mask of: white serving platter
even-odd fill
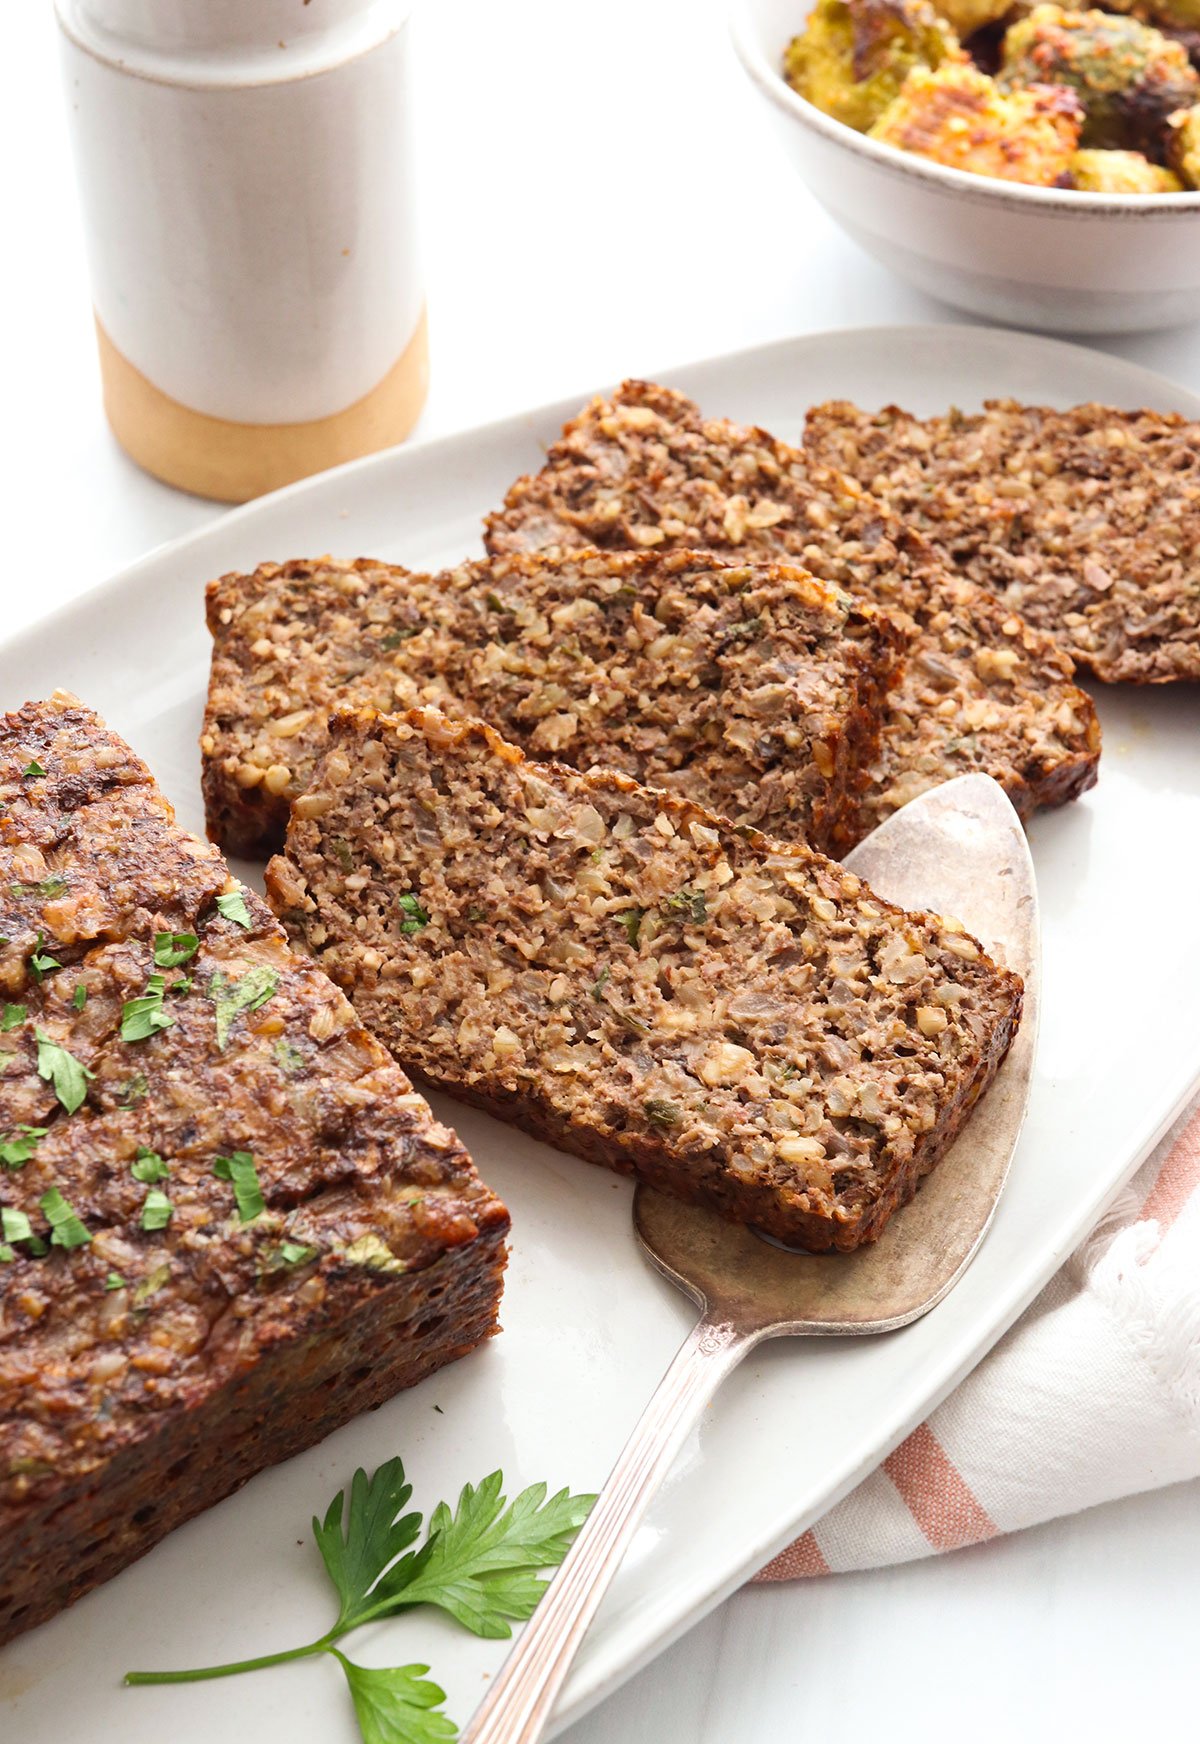
[[[1101,690],[1105,746],[1100,786],[1078,804],[1037,819],[1031,831],[1044,923],[1044,1013],[1031,1113],[998,1214],[975,1263],[950,1296],[921,1322],[884,1338],[779,1343],[751,1359],[722,1390],[650,1513],[585,1645],[562,1705],[560,1725],[581,1714],[714,1606],[870,1470],[976,1362],[1054,1272],[1200,1083],[1200,907],[1189,891],[1200,856],[1200,687]],[[402,1453],[423,1510],[501,1465],[512,1490],[536,1479],[596,1489],[689,1322],[689,1308],[639,1256],[630,1225],[630,1185],[441,1098],[436,1100],[514,1213],[513,1251],[499,1340],[284,1466],[262,1475],[74,1608],[0,1653],[0,1737],[31,1743],[208,1744],[352,1744],[358,1734],[336,1665],[317,1660],[219,1683],[132,1691],[119,1687],[124,1670],[219,1662],[311,1640],[332,1620],[332,1604],[306,1523],[355,1469]],[[463,435],[383,454],[265,498],[148,557],[0,649],[0,702],[5,708],[65,686],[97,708],[148,759],[186,824],[202,829],[197,740],[209,656],[201,602],[207,577],[266,559],[333,551],[431,567],[480,550],[480,519],[586,396]],[[1094,352],[1026,336],[963,326],[830,332],[668,372],[706,408],[797,438],[807,404],[833,396],[930,412],[1000,394],[1065,405],[1089,399],[1200,415],[1200,400],[1160,377]],[[413,1613],[352,1638],[354,1657],[379,1665],[429,1661],[463,1724],[505,1648],[475,1640],[436,1614]],[[801,1640],[790,1673],[805,1669]]]

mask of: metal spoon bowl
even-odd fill
[[[649,1503],[693,1425],[724,1377],[759,1341],[781,1335],[872,1334],[901,1328],[930,1310],[964,1273],[989,1224],[1025,1119],[1036,1047],[1040,953],[1036,884],[1029,850],[1018,817],[997,782],[973,774],[944,784],[913,801],[862,842],[845,863],[880,895],[909,909],[928,909],[960,919],[999,962],[1024,976],[1025,1000],[1022,1025],[992,1088],[913,1202],[895,1215],[876,1242],[847,1255],[796,1254],[712,1213],[640,1185],[634,1199],[634,1224],[640,1243],[656,1268],[698,1304],[702,1316],[671,1364],[625,1447],[577,1540],[462,1738],[460,1744],[532,1744],[540,1737],[576,1652]]]

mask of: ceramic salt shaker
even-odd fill
[[[427,390],[426,320],[416,243],[407,0],[56,0],[108,418],[119,441],[139,464],[171,484],[220,500],[239,501],[406,437],[419,413]]]

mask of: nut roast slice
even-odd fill
[[[329,749],[295,807],[285,852],[267,867],[268,898],[295,941],[344,988],[362,1019],[421,1077],[558,1145],[810,1249],[850,1249],[875,1238],[946,1148],[1001,1063],[1020,1017],[1023,987],[951,919],[906,913],[879,899],[847,870],[796,842],[784,844],[608,770],[586,773],[531,762],[489,727],[419,710],[391,717],[365,711],[336,717]]]
[[[661,550],[701,546],[736,561],[788,560],[907,620],[916,635],[900,682],[891,694],[873,779],[864,793],[857,831],[859,836],[922,791],[953,776],[981,770],[999,780],[1021,815],[1074,798],[1095,782],[1101,736],[1091,699],[1071,682],[1073,663],[1048,634],[966,575],[953,572],[919,532],[869,495],[861,482],[758,429],[704,416],[683,394],[631,380],[609,399],[597,398],[566,426],[540,473],[518,480],[487,524],[487,545],[494,554],[585,545]]]
[[[585,767],[600,763],[679,792],[731,817],[833,848],[856,839],[861,788],[878,754],[880,724],[908,634],[892,619],[791,565],[722,562],[708,554],[572,551],[557,557],[519,555],[471,563],[436,575],[416,575],[375,562],[326,559],[264,565],[250,575],[227,575],[209,587],[208,612],[215,645],[202,745],[209,833],[233,852],[263,855],[282,842],[289,802],[303,791],[325,740],[328,717],[337,706],[401,707],[433,702],[456,714],[481,715],[526,749]]]
[[[1003,400],[988,403],[982,413],[919,419],[893,406],[872,414],[844,402],[831,402],[810,412],[805,443],[816,459],[850,474],[908,525],[918,529],[963,573],[1002,596],[1027,622],[1053,634],[1080,665],[1102,680],[1153,683],[1200,679],[1200,425],[1175,415],[1086,404],[1062,411]]]

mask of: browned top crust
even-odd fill
[[[734,819],[803,835],[830,847],[855,839],[863,765],[875,756],[884,696],[908,637],[893,620],[791,565],[722,563],[710,554],[581,552],[488,559],[433,576],[331,559],[263,566],[251,576],[226,575],[209,588],[209,619],[214,638],[212,679],[202,741],[210,834],[245,853],[282,841],[288,803],[304,790],[335,704],[393,707],[432,699],[456,713],[481,714],[534,753],[556,755],[578,766],[609,764],[654,785],[673,787]]]
[[[906,613],[920,633],[893,699],[876,778],[864,801],[863,830],[930,785],[978,769],[1000,780],[1022,813],[1074,797],[1094,782],[1101,736],[1091,700],[1070,682],[1073,666],[1053,640],[965,577],[953,574],[925,541],[866,493],[862,484],[758,429],[704,417],[687,397],[653,384],[630,381],[609,400],[598,398],[564,429],[540,473],[518,480],[486,525],[488,548],[496,553],[586,544],[649,549],[702,546],[735,561],[785,558],[893,612]]]
[[[429,1266],[448,1250],[507,1225],[507,1214],[476,1177],[469,1158],[325,976],[291,951],[267,907],[228,878],[217,853],[177,829],[145,766],[74,698],[29,705],[0,721],[0,765],[7,771],[36,760],[46,773],[5,785],[1,856],[6,881],[38,843],[67,892],[20,906],[59,966],[10,963],[0,1078],[0,1140],[13,1160],[0,1167],[0,1205],[9,1220],[0,1252],[0,1528],[210,1397],[246,1371],[263,1349],[297,1337],[319,1341],[351,1301]],[[232,1182],[213,1172],[217,1158],[250,1155],[266,1209],[243,1223]],[[153,975],[161,975],[163,1028],[122,1039],[127,1003],[145,997]],[[81,1245],[53,1245],[44,1197],[57,1189],[88,1233]],[[49,1067],[59,1048],[86,1074],[83,1105],[70,1113]],[[155,966],[155,933],[189,934],[193,953],[174,967]],[[155,1189],[169,1200],[169,1219],[158,1228],[147,1204]],[[240,892],[245,917],[222,915],[214,898]],[[145,1152],[162,1161],[161,1179],[146,1171]],[[111,824],[116,797],[125,807],[123,828]]]
[[[267,867],[268,896],[291,932],[349,993],[361,1017],[425,1076],[586,1156],[637,1172],[672,1190],[810,1247],[853,1247],[872,1238],[944,1147],[1001,1060],[1020,1013],[1022,987],[950,919],[905,913],[878,899],[855,876],[798,843],[784,845],[610,771],[579,772],[531,763],[490,728],[419,711],[392,718],[365,712],[336,718],[330,748],[293,812],[286,853]]]
[[[982,414],[918,419],[894,406],[873,415],[845,402],[831,402],[810,412],[805,444],[818,462],[838,466],[870,490],[907,524],[919,528],[972,579],[996,591],[1029,622],[1056,635],[1078,662],[1102,680],[1153,683],[1200,679],[1200,425],[1180,416],[1086,404],[1064,412],[1004,400],[989,402]]]

